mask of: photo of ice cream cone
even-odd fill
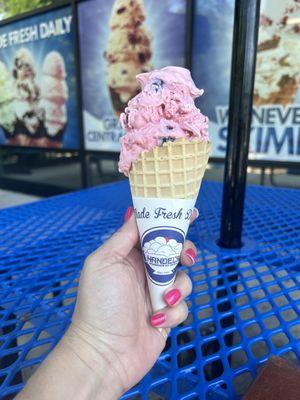
[[[63,135],[67,122],[67,116],[66,103],[69,97],[66,79],[67,75],[66,74],[65,62],[61,54],[55,51],[51,51],[46,57],[43,64],[42,70],[41,101],[39,105],[40,109],[44,111],[44,117],[46,132],[46,136],[40,139],[39,145],[43,147],[48,147],[61,148]]]
[[[15,88],[15,97],[14,106],[18,121],[16,128],[15,136],[12,140],[11,144],[23,146],[29,146],[31,140],[36,138],[39,134],[39,130],[42,124],[42,122],[38,109],[38,105],[40,98],[40,88],[36,80],[36,75],[33,57],[30,51],[26,48],[21,48],[15,53],[13,73]]]
[[[115,0],[112,10],[110,21],[110,31],[105,56],[107,63],[107,81],[115,114],[119,117],[120,113],[123,112],[128,101],[138,93],[139,87],[135,77],[139,74],[151,70],[150,61],[152,54],[151,35],[145,26],[145,10],[143,0]]]
[[[2,62],[0,62],[0,126],[3,130],[7,140],[9,141],[13,139],[15,127],[17,119],[14,107],[14,95],[13,86],[11,81],[9,77],[9,73],[6,65]]]
[[[254,94],[254,105],[258,106],[270,104],[277,104],[285,106],[293,103],[298,92],[300,80],[300,60],[299,56],[300,48],[300,3],[296,0],[283,1],[275,7],[272,6],[270,1],[265,0],[262,6],[262,12],[260,22],[255,85]]]
[[[207,133],[208,119],[195,107],[194,99],[204,93],[195,86],[188,70],[178,67],[167,67],[162,69],[139,75],[137,78],[142,88],[141,92],[129,102],[125,112],[120,116],[121,124],[127,133],[121,139],[121,148],[119,170],[128,176],[141,240],[150,294],[154,311],[164,308],[163,294],[174,282],[182,245],[186,235],[192,213],[208,161],[211,147]]]

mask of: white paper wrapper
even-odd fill
[[[133,201],[136,219],[139,231],[150,295],[154,312],[167,306],[162,297],[164,292],[173,284],[176,276],[176,268],[179,262],[180,255],[189,225],[195,203],[195,199],[167,199],[149,198],[133,197]]]

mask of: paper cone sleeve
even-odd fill
[[[133,164],[129,176],[130,184],[143,253],[153,310],[156,311],[166,306],[163,300],[163,294],[174,282],[176,270],[173,263],[170,267],[168,273],[164,274],[168,269],[168,265],[164,263],[173,258],[167,254],[169,243],[173,244],[177,241],[178,245],[175,249],[180,249],[183,244],[189,225],[190,219],[208,161],[210,150],[210,143],[201,141],[197,139],[191,141],[185,138],[179,138],[173,142],[169,141],[151,151],[142,153],[138,160]],[[154,260],[159,260],[162,264],[160,268],[147,265],[147,258],[150,254],[145,254],[145,248],[151,245],[159,247],[157,258],[154,253]],[[166,240],[166,245],[160,247],[155,243],[156,239],[162,241]],[[166,212],[156,215],[159,208]],[[174,253],[179,260],[180,251]],[[170,245],[170,255],[173,250]],[[166,252],[165,259],[162,251]],[[160,275],[156,270],[160,270]]]

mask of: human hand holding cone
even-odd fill
[[[168,67],[161,70],[139,75],[137,78],[142,85],[142,92],[129,102],[128,106],[121,118],[121,122],[127,133],[121,140],[120,171],[129,176],[131,189],[146,271],[150,295],[154,312],[166,306],[162,295],[174,282],[180,255],[198,193],[208,160],[210,148],[207,132],[207,120],[194,105],[194,98],[202,94],[195,86],[188,70],[177,67]]]

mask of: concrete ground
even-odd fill
[[[0,208],[3,208],[15,206],[31,202],[36,201],[40,198],[39,197],[16,192],[9,191],[0,189]]]

